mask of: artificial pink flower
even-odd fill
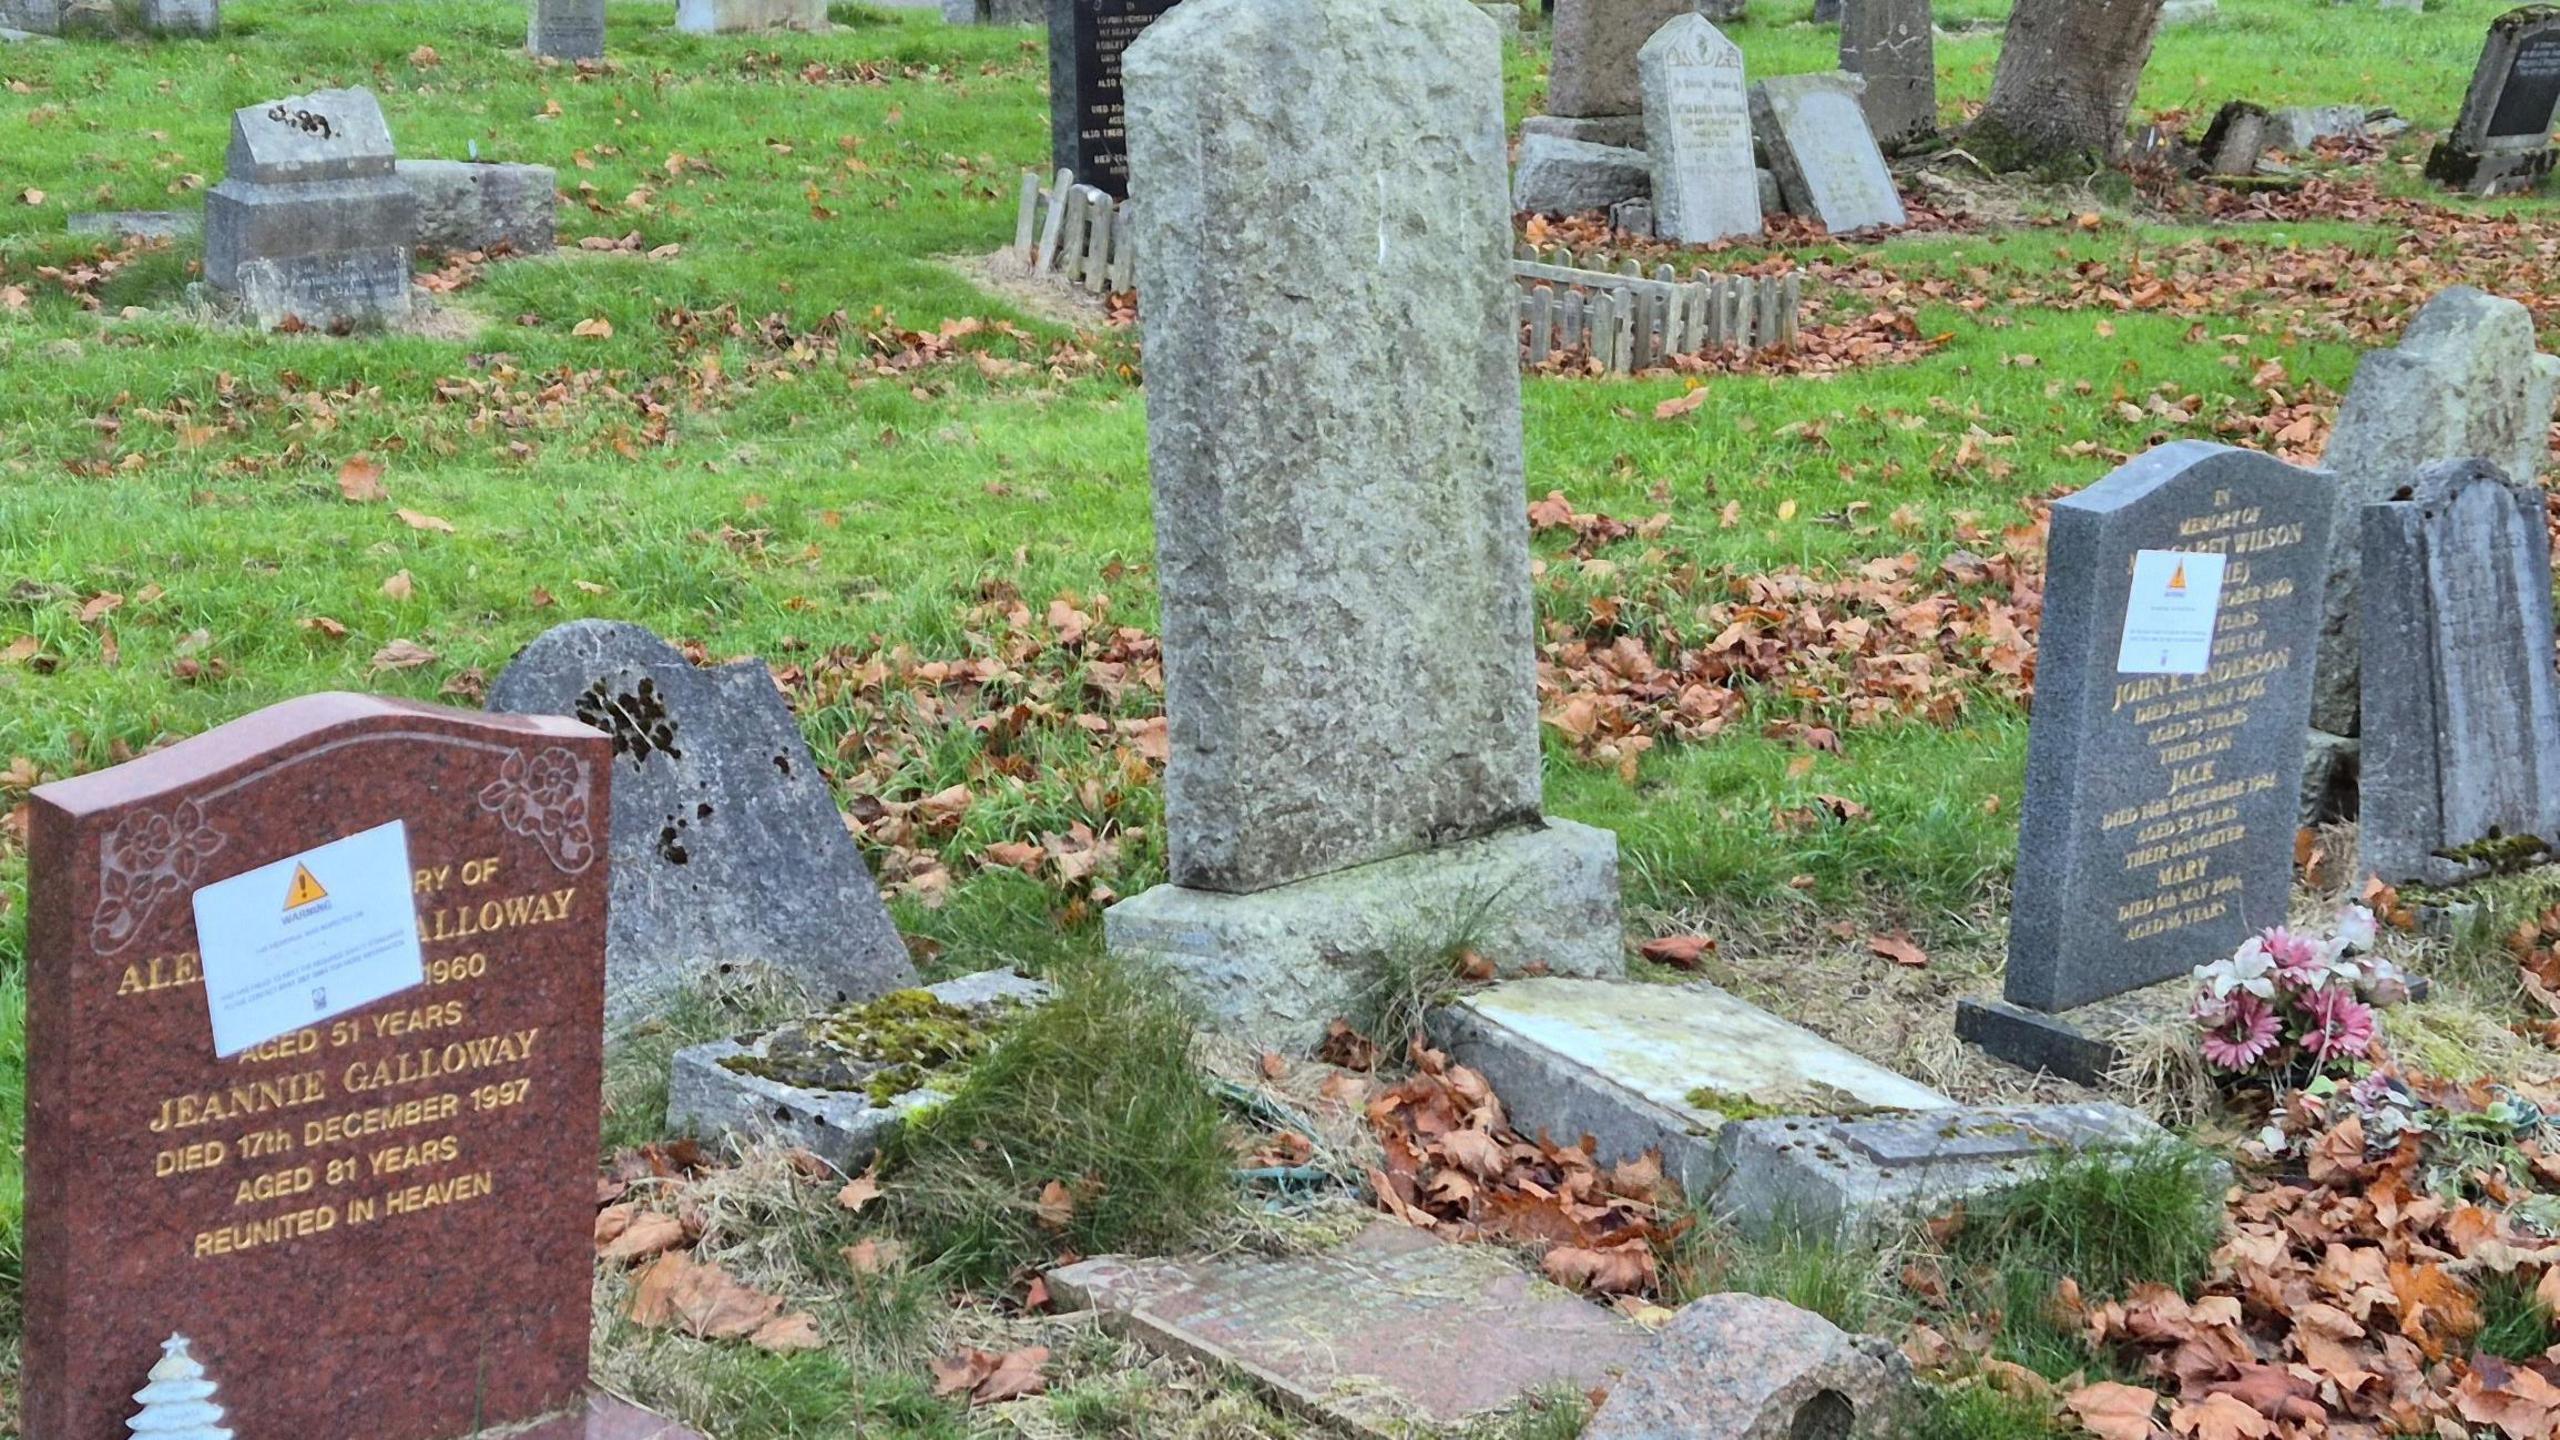
[[[2253,1067],[2274,1048],[2280,1031],[2280,1021],[2271,1006],[2253,996],[2242,994],[2230,997],[2223,1022],[2205,1032],[2201,1049],[2209,1062],[2225,1070],[2240,1071]]]
[[[2363,1056],[2369,1049],[2375,1036],[2376,1020],[2373,1011],[2344,988],[2332,988],[2309,995],[2306,1004],[2310,1026],[2301,1041],[2307,1053],[2322,1060],[2343,1056]]]
[[[2318,987],[2328,978],[2330,958],[2319,943],[2309,936],[2299,935],[2280,925],[2266,930],[2261,939],[2279,977],[2296,988],[2309,989]]]

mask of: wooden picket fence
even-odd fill
[[[1128,224],[1133,206],[1096,187],[1076,183],[1070,170],[1061,169],[1047,187],[1032,171],[1023,173],[1015,241],[1016,249],[1038,274],[1060,276],[1068,286],[1097,294],[1131,291],[1135,284],[1134,229]]]
[[[1512,271],[1522,285],[1519,307],[1525,363],[1536,367],[1560,352],[1584,349],[1607,370],[1625,374],[1663,364],[1670,356],[1794,349],[1801,337],[1802,277],[1796,273],[1781,277],[1715,276],[1700,268],[1684,281],[1670,265],[1658,265],[1649,277],[1635,259],[1622,260],[1612,270],[1605,254],[1577,257],[1567,248],[1545,253],[1524,244],[1517,252]]]

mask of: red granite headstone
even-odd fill
[[[492,715],[333,693],[283,703],[134,762],[36,790],[32,834],[23,1415],[27,1440],[118,1440],[161,1338],[183,1331],[215,1381],[233,1431],[252,1440],[440,1440],[585,1404],[605,920],[608,740],[570,720]],[[427,983],[224,1060],[214,1054],[191,895],[200,887],[394,820],[405,822]]]

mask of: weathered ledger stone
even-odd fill
[[[513,660],[489,691],[493,711],[572,716],[610,735],[614,757],[613,897],[606,1010],[609,1023],[628,1026],[693,978],[732,965],[762,966],[796,980],[824,1005],[914,985],[911,961],[792,715],[764,663],[750,659],[706,671],[641,626],[587,619],[546,631]]]
[[[1665,24],[1639,53],[1656,232],[1664,238],[1697,245],[1760,232],[1763,226],[1750,125],[1748,93],[1741,49],[1701,16],[1686,13]]]
[[[395,173],[395,150],[380,108],[371,92],[359,88],[320,92],[240,109],[234,115],[224,180],[206,194],[204,278],[214,289],[237,296],[262,327],[291,318],[320,329],[382,322],[407,315],[410,296],[409,254],[417,231],[417,202]]]
[[[1790,212],[1814,217],[1833,235],[1906,225],[1907,216],[1894,181],[1859,103],[1862,82],[1855,75],[1815,75],[1778,76],[1751,86],[1753,129],[1765,147]]]
[[[2354,739],[2359,729],[2360,514],[2364,506],[2389,498],[2419,469],[2442,460],[2484,457],[2519,483],[2531,483],[2544,464],[2560,371],[2560,359],[2537,353],[2533,320],[2525,306],[2459,285],[2434,296],[2412,321],[2397,348],[2369,353],[2360,363],[2322,462],[2337,478],[2338,516],[2330,560],[2312,722],[2327,742],[2316,744],[2303,788],[2303,819],[2309,823],[2355,813]]]
[[[1079,183],[1092,185],[1119,199],[1129,197],[1130,167],[1123,98],[1123,55],[1128,46],[1173,6],[1176,0],[1048,0],[1052,167],[1070,171]]]
[[[2233,949],[2247,934],[2284,919],[2290,890],[2296,800],[2333,507],[2331,481],[2255,452],[2185,440],[2154,449],[2053,508],[2045,605],[2005,982],[2010,1003],[2054,1012],[2170,978]],[[2135,555],[2147,550],[2228,556],[2204,675],[2120,672]]]
[[[442,1440],[552,1413],[581,1401],[591,1324],[592,1232],[601,1075],[607,742],[569,721],[480,715],[370,696],[318,695],[289,701],[121,766],[40,788],[33,794],[29,944],[24,1422],[27,1434],[75,1440],[119,1435],[154,1346],[181,1327],[222,1382],[229,1423],[240,1435]],[[404,828],[426,983],[224,1059],[215,1055],[193,900],[195,890],[397,820]]]
[[[2555,109],[2560,107],[2560,7],[2538,4],[2511,10],[2493,22],[2454,127],[2429,155],[2427,175],[2451,188],[2474,195],[2494,195],[2535,189],[2550,172],[2554,163],[2551,135]]]
[[[1479,931],[1503,940],[1518,916],[1607,911],[1606,950],[1494,958],[1618,966],[1614,849],[1594,864],[1590,832],[1542,826],[1519,387],[1497,29],[1461,0],[1186,0],[1128,49],[1129,127],[1149,365],[1149,449],[1156,509],[1170,741],[1166,805],[1172,883],[1107,911],[1116,946],[1146,927],[1145,949],[1176,962],[1242,963],[1220,939],[1308,933],[1284,888],[1325,876],[1350,889],[1318,919],[1372,928],[1432,885],[1427,875],[1374,891],[1351,871],[1389,860],[1459,870],[1499,851],[1504,888],[1478,898]],[[1390,322],[1344,330],[1293,297],[1319,293]],[[1328,194],[1324,207],[1273,205],[1274,195]],[[1330,984],[1349,985],[1348,956],[1334,956]],[[1210,993],[1213,1007],[1252,998]]]
[[[1851,0],[1843,14],[1839,54],[1840,68],[1865,80],[1860,102],[1876,141],[1886,152],[1898,152],[1934,135],[1938,129],[1934,23],[1930,0]]]
[[[2556,690],[2550,549],[2542,491],[2509,485],[2493,464],[2468,459],[2431,466],[2413,475],[2401,496],[2365,507],[2362,517],[2364,648],[2369,655],[2391,657],[2364,670],[2363,808],[2358,851],[2362,866],[2392,883],[2453,884],[2482,872],[2497,849],[2560,841],[2560,696]]]
[[[556,248],[557,174],[551,166],[435,160],[403,161],[397,163],[396,173],[416,198],[419,218],[417,244],[451,252],[507,250],[523,255],[547,253]]]
[[[606,0],[530,0],[527,51],[533,55],[564,60],[601,59],[605,52]]]

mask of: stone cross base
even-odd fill
[[[1344,870],[1255,893],[1237,895],[1162,885],[1116,905],[1104,914],[1111,953],[1156,964],[1197,1003],[1217,1030],[1284,1053],[1304,1054],[1321,1040],[1330,1019],[1351,1014],[1378,972],[1376,957],[1462,946],[1486,955],[1504,975],[1544,972],[1562,976],[1613,977],[1624,974],[1616,836],[1611,832],[1552,818],[1542,824]]]

